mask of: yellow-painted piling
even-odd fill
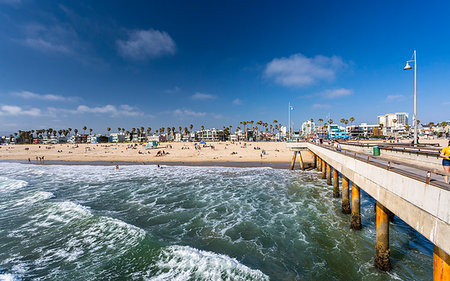
[[[342,178],[342,213],[346,214],[350,214],[351,210],[350,211],[349,192],[349,182],[348,178],[343,175]]]
[[[322,174],[322,179],[326,179],[326,163],[323,159],[321,162],[322,164],[321,168]]]
[[[386,271],[390,270],[391,266],[389,256],[390,258],[389,239],[389,210],[382,205],[378,202],[376,204],[376,236],[375,257],[374,262],[375,266],[381,270]]]
[[[326,172],[327,180],[327,184],[330,185],[332,184],[331,173],[331,166],[327,163],[326,167],[327,173]]]
[[[333,169],[333,196],[334,198],[338,198],[340,194],[339,193],[339,175],[338,171],[334,168]]]
[[[433,247],[433,280],[436,281],[450,281],[450,255],[446,253],[441,249],[435,245]]]
[[[352,194],[351,219],[351,223],[350,227],[355,230],[359,230],[362,228],[361,225],[360,204],[360,189],[353,181],[352,183]]]

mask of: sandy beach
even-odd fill
[[[154,149],[146,149],[145,144],[125,143],[113,144],[109,143],[105,144],[66,144],[44,145],[40,144],[28,145],[22,145],[0,146],[0,160],[26,160],[30,159],[33,163],[39,161],[38,157],[44,157],[44,160],[84,162],[103,161],[146,162],[172,162],[176,163],[227,162],[289,163],[292,157],[292,153],[286,147],[286,142],[238,142],[234,143],[226,142],[218,142],[202,144],[197,144],[197,148],[191,143],[178,143],[163,143]],[[158,157],[158,152],[163,155]]]

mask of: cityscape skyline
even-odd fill
[[[179,1],[169,4],[162,2],[124,4],[118,1],[95,3],[81,1],[56,4],[50,1],[0,1],[0,22],[4,28],[0,34],[0,59],[2,63],[0,70],[0,135],[19,130],[77,127],[87,126],[97,131],[120,127],[135,127],[200,126],[221,128],[225,123],[237,127],[242,120],[277,120],[288,126],[287,108],[289,101],[294,107],[291,116],[294,128],[298,129],[305,120],[330,117],[336,122],[342,118],[354,117],[356,123],[377,124],[377,116],[389,112],[406,112],[413,116],[413,73],[401,70],[416,48],[418,59],[418,118],[422,123],[448,121],[449,94],[450,57],[446,56],[450,43],[445,14],[450,5],[444,2],[431,6],[415,6],[405,1],[390,3],[389,9],[379,4],[353,2],[337,3],[329,1],[311,2],[246,2],[213,3],[199,1],[192,5]],[[401,14],[417,20],[401,20]]]

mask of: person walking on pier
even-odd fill
[[[450,142],[449,140],[447,147],[444,147],[441,152],[440,155],[440,156],[444,158],[442,163],[445,173],[444,179],[447,184],[449,183],[450,165]]]

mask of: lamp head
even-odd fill
[[[413,68],[409,65],[409,62],[407,62],[404,68],[404,70],[409,70]]]

